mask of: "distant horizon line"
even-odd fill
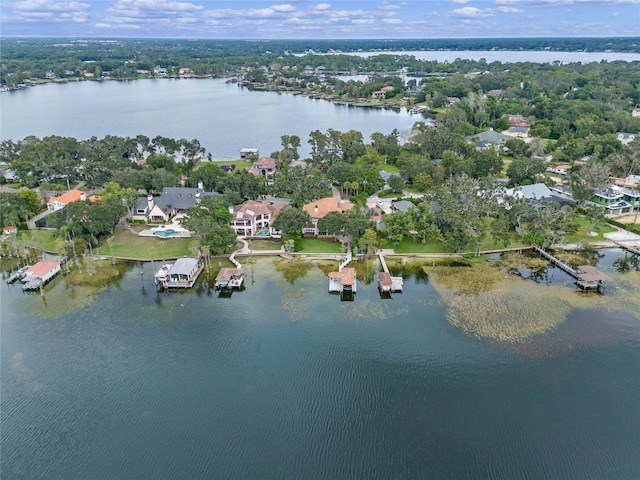
[[[449,40],[542,40],[565,39],[638,39],[640,42],[640,36],[614,35],[592,36],[534,36],[530,37],[526,36],[520,37],[507,36],[503,37],[496,36],[482,37],[392,37],[384,38],[380,37],[374,38],[363,37],[353,38],[336,37],[330,38],[318,37],[284,37],[262,38],[208,37],[167,37],[145,36],[89,36],[85,35],[57,36],[45,35],[41,36],[33,35],[0,35],[0,40],[7,39],[128,39],[169,40],[186,40],[190,41],[201,40],[249,41],[268,41],[291,40],[307,41],[311,40],[316,41],[392,41],[427,40],[438,41]]]

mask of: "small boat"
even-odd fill
[[[23,280],[26,274],[26,270],[30,267],[26,266],[25,266],[13,273],[7,278],[6,283],[10,284],[14,283],[19,280]]]
[[[173,263],[169,263],[161,266],[161,268],[154,274],[155,284],[158,285],[163,284],[166,279],[167,275],[169,271],[173,266]]]

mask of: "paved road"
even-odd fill
[[[38,228],[36,224],[36,222],[54,212],[53,211],[47,210],[46,210],[28,220],[27,222],[28,228],[29,230],[33,230]]]

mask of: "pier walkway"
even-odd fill
[[[395,277],[391,276],[382,251],[378,249],[378,255],[383,271],[379,273],[378,277],[379,287],[382,291],[387,292],[402,292],[403,288],[403,281],[402,277]]]
[[[630,252],[636,255],[640,255],[640,249],[629,245],[626,245],[618,241],[612,240],[611,240],[613,243],[621,248]]]
[[[580,266],[574,269],[568,265],[544,250],[536,246],[532,246],[532,249],[551,262],[552,264],[566,273],[576,280],[576,284],[583,289],[595,289],[599,292],[603,291],[608,277],[593,267],[588,265]]]

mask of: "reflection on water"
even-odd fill
[[[130,269],[101,292],[93,292],[84,304],[80,285],[71,285],[61,276],[41,295],[23,295],[17,286],[1,288],[3,478],[346,478],[423,478],[426,471],[434,478],[633,478],[640,468],[640,417],[635,414],[640,397],[640,308],[632,312],[639,285],[638,271],[617,275],[612,264],[622,253],[606,252],[598,267],[612,275],[606,295],[581,296],[569,286],[538,284],[498,272],[491,289],[470,288],[464,293],[455,293],[455,283],[443,284],[434,265],[415,260],[394,263],[389,268],[406,279],[403,293],[381,300],[376,283],[360,283],[353,303],[328,294],[327,274],[314,262],[293,279],[274,267],[274,258],[259,258],[250,267],[252,280],[244,290],[222,299],[202,285],[191,292],[155,292],[151,265]],[[564,302],[562,323],[517,343],[480,339],[451,324],[447,312],[473,307],[472,300],[503,302],[510,292],[522,302]],[[375,273],[376,261],[363,265]]]

